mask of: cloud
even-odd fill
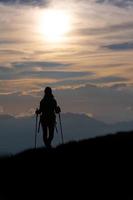
[[[17,79],[22,78],[20,79],[31,78],[41,78],[39,79],[45,78],[49,79],[53,78],[60,79],[74,77],[72,78],[79,77],[89,75],[93,75],[93,73],[89,72],[75,71],[71,71],[67,69],[72,64],[65,64],[58,62],[54,62],[36,61],[29,61],[27,62],[14,62],[7,65],[9,66],[4,65],[4,64],[0,66],[0,79],[3,80],[10,80]],[[64,72],[63,70],[64,68]]]
[[[46,85],[52,84],[58,82],[56,79],[42,78],[43,79],[37,78],[29,78],[25,79],[5,80],[0,80],[0,94],[6,94],[4,95],[13,94],[17,92],[21,93],[26,91],[26,92],[28,91],[39,90]],[[9,104],[11,103],[9,100]]]
[[[29,71],[25,71],[27,72],[22,72],[20,75],[20,77],[28,77],[26,78],[31,77],[46,78],[51,78],[60,79],[69,78],[73,78],[87,76],[91,76],[95,73],[88,72],[74,71],[76,72],[70,71],[45,71],[37,72]]]
[[[16,50],[8,49],[7,50],[1,49],[0,51],[0,55],[3,55],[1,54],[6,55],[4,54],[9,55],[7,54],[14,55],[27,55],[27,52],[23,51]]]
[[[75,77],[73,76],[78,76],[79,73],[73,72],[62,72],[62,69],[71,66],[71,64],[67,64],[59,62],[54,62],[36,61],[22,61],[24,62],[20,62],[4,63],[0,65],[0,79],[3,80],[11,80],[21,78],[39,77],[42,78],[56,77],[61,78],[61,76],[65,77],[70,76]],[[12,53],[17,55],[21,54],[25,55],[25,53],[20,51],[19,50],[16,54],[16,51],[11,51]],[[4,50],[6,51],[2,51],[2,53],[10,53],[10,50]],[[53,71],[58,69],[58,71]],[[60,72],[59,70],[60,68],[61,70]],[[81,74],[79,75],[82,75],[82,71]]]
[[[131,85],[124,83],[115,83],[117,84],[113,84],[110,88],[121,90],[124,88],[127,88]]]
[[[83,2],[87,4],[88,3],[92,4],[90,3],[105,4],[112,4],[119,7],[128,7],[133,6],[133,1],[131,0],[88,0],[90,1],[86,0],[73,0],[74,3],[79,3]],[[50,1],[51,2],[53,1],[51,0],[0,0],[1,3],[8,4],[17,4],[32,5],[37,5],[41,6],[48,5]],[[70,2],[69,0],[67,1]],[[59,2],[61,2],[60,0]],[[57,3],[57,0],[56,1]]]
[[[103,27],[88,28],[90,27],[84,28],[80,28],[76,30],[75,34],[87,36],[88,35],[101,35],[114,33],[119,32],[124,30],[129,31],[129,30],[133,30],[133,22],[124,22],[120,23],[116,23],[112,25],[107,24],[102,26]]]
[[[0,73],[9,72],[13,70],[9,67],[5,65],[7,64],[2,64],[4,65],[0,65],[0,72],[2,72]]]
[[[10,69],[6,68],[2,67],[4,68],[0,68],[1,73],[0,75],[0,79],[3,80],[10,80],[19,79],[23,80],[24,78],[24,80],[29,78],[29,79],[33,78],[48,79],[56,79],[58,81],[59,79],[63,80],[63,79],[76,78],[80,77],[79,78],[87,76],[91,76],[95,74],[94,73],[86,71],[87,72],[75,71],[76,72],[70,71],[53,71],[55,70],[51,71],[29,71],[29,70],[21,72],[15,72],[15,70]]]
[[[59,89],[55,89],[53,92],[58,102],[62,109],[62,112],[85,113],[91,113],[95,118],[109,122],[119,121],[126,120],[126,121],[132,119],[132,115],[131,111],[126,109],[127,108],[133,106],[132,100],[133,98],[133,87],[128,85],[116,84],[115,82],[114,86],[108,87],[102,87],[97,85],[87,84],[84,86],[76,88]],[[37,92],[38,91],[35,92],[39,95],[34,96],[26,94],[18,93],[11,94],[7,95],[0,95],[0,105],[4,108],[5,112],[7,112],[15,115],[19,115],[20,113],[24,113],[29,112],[30,109],[35,108],[38,106],[39,102],[43,95],[43,88],[48,85],[44,84],[42,90]]]
[[[64,111],[82,112],[91,113],[99,118],[108,119],[121,119],[125,117],[121,116],[122,110],[122,106],[127,108],[132,102],[128,103],[132,98],[132,93],[128,91],[130,82],[133,82],[132,77],[132,72],[128,70],[132,68],[132,57],[129,51],[133,49],[132,45],[133,25],[132,19],[133,15],[132,9],[127,9],[132,5],[132,1],[114,0],[63,0],[53,0],[53,4],[49,4],[52,0],[42,1],[15,1],[0,0],[0,63],[0,105],[12,112],[24,113],[29,110],[31,105],[38,101],[42,94],[43,89],[47,84],[53,87],[61,102]],[[65,8],[69,10],[72,18],[72,30],[66,37],[65,41],[55,45],[49,44],[46,37],[38,32],[38,21],[40,13],[44,10],[40,7],[43,3],[50,8]],[[124,115],[128,119],[132,116]],[[2,97],[2,93],[7,95]],[[124,95],[121,94],[124,89]],[[14,92],[18,92],[15,96]],[[117,104],[119,100],[120,105]]]
[[[10,64],[16,68],[20,68],[23,67],[24,68],[37,67],[41,67],[46,68],[44,67],[48,68],[51,67],[49,68],[54,67],[66,67],[71,65],[72,64],[67,64],[58,62],[54,62],[48,61],[50,62],[44,61],[28,61],[24,62],[14,62]]]
[[[123,7],[121,8],[125,7],[129,7],[133,6],[133,0],[96,0],[97,3],[111,4],[116,5],[114,6]]]
[[[33,5],[36,6],[34,5],[40,6],[44,6],[48,5],[49,1],[50,0],[0,0],[0,3],[13,5],[14,4],[20,5],[18,4],[27,5]]]
[[[17,43],[20,43],[20,41],[17,41],[17,40],[6,39],[6,40],[4,39],[4,40],[0,40],[0,45],[9,45],[9,44],[14,44],[14,43],[17,44]],[[22,41],[21,42],[22,42]]]
[[[61,105],[64,109],[64,111],[83,112],[88,113],[92,113],[93,116],[98,119],[110,122],[113,121],[131,120],[133,118],[132,117],[131,113],[127,112],[125,114],[125,108],[132,105],[133,91],[132,89],[128,91],[129,86],[124,86],[120,85],[117,87],[111,88],[113,87],[101,87],[93,85],[88,84],[87,86],[76,88],[78,89],[70,89],[70,88],[64,91],[60,90],[56,92],[57,96],[62,100]],[[121,88],[121,90],[118,89]],[[71,98],[71,103],[70,101]]]
[[[0,66],[0,79],[3,80],[28,79],[36,78],[45,79],[56,79],[57,81],[65,79],[69,79],[74,78],[72,79],[78,78],[82,79],[82,77],[91,76],[95,75],[94,73],[89,71],[90,70],[85,71],[75,70],[71,70],[71,63],[68,64],[59,62],[37,61],[25,61],[21,62],[13,62],[7,65],[8,64],[4,64]]]
[[[129,80],[127,78],[116,76],[107,76],[105,77],[99,78],[91,80],[89,81],[92,83],[107,83],[120,82],[126,82]]]
[[[107,48],[111,50],[118,51],[122,51],[133,50],[133,43],[131,42],[125,42],[127,43],[115,44],[105,45],[104,48]]]

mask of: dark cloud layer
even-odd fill
[[[108,4],[106,3],[112,4],[119,7],[128,7],[133,6],[133,0],[96,0],[97,3],[104,3]]]
[[[94,73],[86,71],[85,72],[79,71],[71,71],[70,66],[72,65],[59,62],[55,62],[37,61],[27,61],[25,62],[14,62],[10,63],[10,67],[2,66],[1,64],[0,69],[0,79],[3,80],[10,80],[22,78],[55,78],[53,79],[72,78],[83,77],[87,76],[94,75]],[[63,70],[64,68],[64,72]]]
[[[0,0],[0,3],[7,4],[17,4],[32,5],[37,5],[44,6],[48,5],[49,1],[50,0]]]
[[[133,97],[133,93],[128,90],[127,91],[127,86],[122,84],[115,84],[114,87],[108,88],[110,87],[100,87],[93,85],[87,84],[86,86],[77,88],[78,89],[55,90],[54,93],[57,98],[58,101],[64,112],[92,113],[93,116],[98,119],[108,121],[112,121],[127,120],[132,119],[132,113],[129,109],[127,112],[126,108],[131,107],[133,106],[133,102],[132,101]],[[35,107],[36,103],[38,103],[40,99],[43,94],[43,91],[42,91],[38,93],[38,97],[34,97],[30,95],[22,95],[19,93],[11,94],[7,96],[1,95],[0,96],[0,104],[5,110],[6,111],[13,113],[15,108],[17,113],[21,112],[25,112],[30,109],[34,107]],[[118,90],[119,88],[123,88],[122,90]],[[45,87],[45,85],[42,86]]]
[[[88,28],[83,28],[77,29],[76,34],[81,35],[87,36],[90,35],[100,35],[109,34],[113,32],[119,32],[125,30],[129,30],[127,31],[133,30],[133,22],[123,22],[125,23],[120,23],[112,25],[108,25],[107,27],[107,25],[100,28],[90,28],[86,27]]]
[[[10,68],[6,68],[1,66],[0,69],[0,80],[9,80],[28,78],[38,78],[42,79],[44,78],[49,79],[54,78],[52,79],[74,78],[80,77],[80,78],[82,77],[95,75],[91,72],[86,72],[74,71],[76,72],[70,71],[61,71],[57,70],[47,71],[43,70],[45,71],[33,71],[29,69],[30,70],[18,71],[15,69]]]
[[[90,2],[94,2],[100,4],[112,4],[119,7],[128,7],[133,6],[133,0],[89,0],[91,1],[85,0],[77,0],[77,2],[82,2],[82,1],[86,3]],[[43,5],[47,6],[49,4],[50,0],[0,0],[1,3],[8,4],[19,4],[32,5],[36,5],[45,6]]]
[[[81,72],[75,71],[77,72],[68,71],[64,72],[66,71],[48,71],[38,72],[28,71],[30,72],[25,72],[21,73],[22,78],[27,77],[27,78],[30,77],[46,78],[53,78],[57,79],[68,78],[72,78],[81,77],[89,75],[93,75],[93,73],[89,72]]]
[[[113,76],[108,76],[106,77],[99,78],[97,79],[91,80],[91,83],[108,83],[119,82],[123,82],[129,80],[123,77]]]
[[[103,47],[116,51],[122,51],[133,50],[133,42],[129,43],[128,42],[126,43],[116,44],[106,45]]]
[[[25,68],[36,67],[64,67],[69,65],[67,64],[56,62],[52,62],[38,61],[28,61],[26,62],[14,62],[13,61],[12,66],[16,68],[21,68],[21,67]]]
[[[7,39],[5,40],[0,40],[0,45],[6,45],[19,43],[21,42],[19,41]]]
[[[7,54],[12,55],[27,55],[27,53],[23,51],[16,50],[12,50],[10,49],[6,50],[2,49],[4,50],[0,50],[0,55],[9,55]]]

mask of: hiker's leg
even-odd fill
[[[49,143],[51,146],[51,143],[54,137],[54,135],[55,123],[51,123],[53,124],[49,125],[48,129],[49,127]]]
[[[46,124],[43,123],[42,125],[43,133],[43,140],[45,145],[47,146],[48,144],[48,130],[46,129],[48,129]]]

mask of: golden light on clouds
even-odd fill
[[[66,35],[71,29],[71,18],[69,14],[62,10],[50,9],[42,11],[41,11],[38,16],[38,32],[44,36],[44,39],[48,41],[49,42],[60,42],[64,39]]]

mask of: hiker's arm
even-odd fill
[[[37,115],[42,113],[42,103],[40,101],[40,105],[39,109],[36,110],[36,113]]]
[[[61,113],[61,109],[58,105],[56,108],[56,112],[57,114]]]
[[[55,102],[55,113],[59,114],[61,112],[61,108],[57,105],[56,99]]]

